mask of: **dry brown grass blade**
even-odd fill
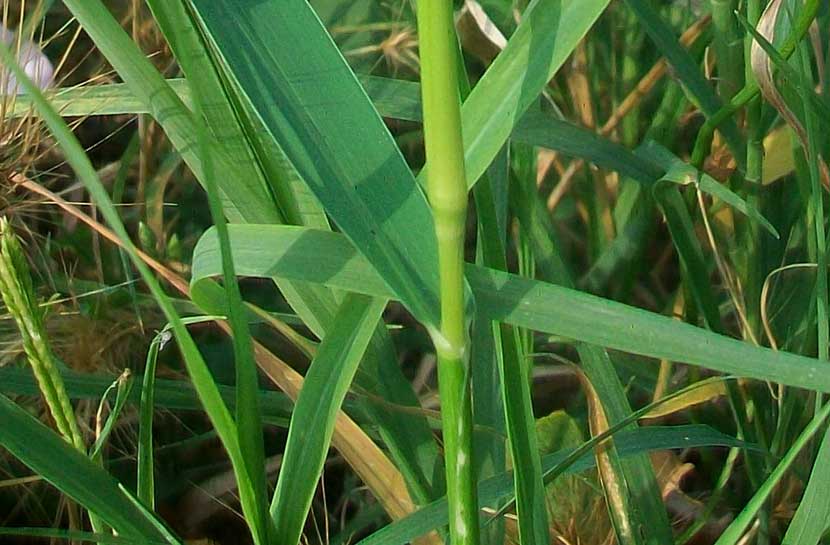
[[[367,486],[393,520],[400,519],[414,512],[416,507],[411,498],[402,475],[384,453],[350,417],[341,411],[338,415],[332,440],[332,445]],[[254,342],[255,358],[260,369],[292,400],[296,400],[303,385],[303,377],[286,363],[258,342]],[[16,173],[12,178],[14,183],[48,199],[65,211],[97,232],[106,239],[123,248],[123,243],[112,231],[57,195],[22,175]],[[147,265],[184,295],[189,296],[189,284],[185,279],[145,253],[138,250],[138,254]],[[422,545],[437,545],[442,542],[437,534],[430,534],[417,542]],[[229,324],[219,320],[218,326],[230,335]]]
[[[537,186],[540,187],[542,186],[550,169],[553,168],[558,176],[561,178],[564,174],[565,168],[562,164],[561,159],[555,151],[544,149],[539,149],[537,156]]]
[[[599,130],[600,136],[609,136],[615,131],[621,121],[649,94],[668,71],[668,63],[665,58],[661,58],[638,83],[635,87],[623,100]],[[548,209],[552,211],[557,207],[573,183],[574,175],[585,165],[583,160],[577,159],[568,167],[554,190],[549,197],[547,203]],[[711,21],[711,15],[706,15],[699,19],[682,34],[679,41],[685,47],[691,45],[702,33]],[[539,173],[537,179],[540,183],[548,174],[547,170]]]
[[[618,539],[623,543],[635,543],[634,528],[629,513],[627,484],[619,466],[614,461],[609,453],[613,447],[613,439],[609,438],[596,446],[595,453],[598,474],[603,488],[610,515],[613,521]],[[601,400],[586,375],[579,370],[578,374],[588,405],[590,433],[594,436],[607,432],[610,427]]]
[[[693,389],[668,401],[662,403],[643,416],[641,420],[658,419],[685,410],[698,405],[712,401],[726,394],[726,387],[724,382],[713,382]]]
[[[577,47],[572,55],[571,68],[567,76],[567,84],[573,106],[576,110],[583,126],[593,130],[596,126],[594,106],[589,79],[588,57],[585,40],[582,40]],[[614,237],[614,229],[610,203],[611,199],[610,190],[612,184],[613,176],[606,177],[598,170],[594,169],[591,173],[594,181],[594,191],[601,224],[607,240]],[[563,191],[568,184],[560,183],[555,189],[553,194]],[[571,172],[570,180],[574,179]]]
[[[773,287],[772,282],[774,278],[782,273],[798,269],[817,269],[816,263],[792,263],[772,270],[767,275],[763,284],[760,297],[760,308],[762,325],[771,347],[774,350],[778,350],[779,346],[776,338],[772,330],[771,318],[769,312],[769,300],[771,291]]]
[[[753,40],[751,47],[750,63],[756,80],[765,99],[773,105],[796,133],[806,149],[807,135],[805,129],[795,115],[786,104],[775,83],[773,72],[773,64],[771,58],[757,41]],[[773,0],[767,6],[758,22],[756,30],[770,43],[774,43],[775,25],[782,6],[781,0]]]
[[[118,236],[108,228],[56,194],[19,173],[11,174],[11,181],[16,185],[24,188],[47,199],[75,218],[84,223],[101,236],[120,247],[124,247]],[[186,295],[189,291],[188,282],[161,263],[142,251],[137,249],[137,254],[147,265],[179,291]]]
[[[796,134],[803,148],[805,155],[809,155],[809,137],[803,125],[786,103],[775,82],[772,60],[757,40],[753,40],[750,51],[750,63],[754,75],[764,98],[775,107],[785,121]],[[782,0],[773,0],[765,9],[756,27],[757,32],[770,43],[774,43],[775,33],[775,27],[783,4]],[[821,172],[822,183],[826,188],[830,188],[830,172],[825,161],[820,156],[808,159],[817,161]]]
[[[407,491],[405,483],[401,474],[377,446],[353,420],[341,411],[337,417],[332,443],[335,448],[370,489],[393,519],[399,519],[415,511],[415,507]],[[282,390],[295,401],[304,383],[302,376],[259,343],[256,343],[254,349],[256,360],[263,372]]]
[[[705,233],[718,270],[726,289],[732,301],[735,312],[738,317],[745,338],[757,345],[759,344],[747,317],[745,301],[739,279],[732,272],[727,263],[722,256],[717,244],[709,219],[707,208],[704,201],[703,191],[697,190],[696,194],[698,206],[704,226]]]
[[[604,136],[608,136],[614,131],[625,116],[630,113],[655,86],[668,71],[668,63],[665,58],[661,58],[638,83],[636,87],[629,93],[601,128],[599,133]],[[692,24],[681,36],[679,41],[682,46],[689,47],[702,33],[711,21],[711,15],[705,15]]]
[[[652,403],[659,401],[668,394],[672,375],[674,371],[674,363],[666,359],[661,359],[657,380],[652,397]],[[685,299],[682,292],[676,295],[672,310],[672,317],[676,320],[682,320]]]
[[[814,21],[809,30],[809,36],[815,59],[818,79],[817,89],[822,89],[825,87],[826,77],[826,60],[822,48],[821,33],[818,24]]]
[[[474,0],[466,0],[456,20],[456,29],[463,47],[486,64],[490,64],[507,44],[507,40],[486,13],[479,3]]]

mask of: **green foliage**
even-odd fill
[[[160,307],[163,327],[150,342],[141,381],[68,369],[56,356],[26,257],[7,220],[0,221],[0,291],[31,368],[0,368],[0,446],[90,513],[91,533],[70,514],[71,527],[2,529],[2,535],[35,535],[104,542],[179,543],[155,512],[160,489],[157,409],[203,412],[230,463],[242,516],[256,545],[302,543],[317,515],[315,498],[332,447],[363,445],[341,453],[346,463],[378,464],[389,488],[368,486],[387,514],[358,492],[348,469],[339,469],[349,522],[337,539],[368,544],[548,542],[564,527],[581,528],[575,542],[663,545],[716,527],[718,545],[735,545],[752,534],[757,543],[819,544],[827,529],[828,372],[826,220],[829,90],[826,32],[807,33],[829,21],[818,2],[711,0],[695,23],[683,2],[583,0],[514,0],[383,2],[332,0],[147,0],[148,13],[171,55],[163,73],[141,49],[139,23],[128,34],[101,0],[64,0],[65,6],[122,82],[37,90],[4,46],[2,60],[26,92],[2,107],[4,126],[30,119],[44,125],[96,208],[91,218],[52,196],[64,211],[96,228],[95,240],[56,226],[58,246],[73,249],[107,292],[122,278],[134,313]],[[64,117],[140,115],[142,120],[120,162],[112,191]],[[691,496],[712,496],[702,507],[672,480],[672,502],[665,502],[666,476],[654,468],[651,452],[693,448],[700,476]],[[107,448],[134,403],[139,405],[138,442],[122,461],[113,459]],[[43,396],[58,433],[52,431],[7,396]],[[100,405],[95,438],[84,439],[71,399]],[[220,350],[187,327],[214,322],[230,335]],[[119,464],[136,454],[136,495],[123,484]],[[430,409],[423,408],[433,382],[426,362],[435,353],[439,390]],[[180,360],[188,377],[171,382],[156,375]],[[266,460],[274,454],[281,464],[272,497]],[[639,427],[639,420],[661,405],[663,425]],[[732,523],[719,529],[709,519],[725,509],[736,509]],[[791,523],[775,513],[798,500]],[[766,161],[778,166],[777,181],[765,180]],[[176,213],[164,210],[171,195],[182,201]],[[100,236],[120,245],[118,253],[97,243]],[[272,393],[265,377],[288,389]],[[144,285],[134,285],[128,259]],[[725,459],[708,448],[730,447]],[[695,507],[676,512],[676,500]],[[162,351],[174,339],[179,352]]]

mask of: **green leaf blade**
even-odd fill
[[[146,513],[136,508],[133,500],[127,497],[126,492],[115,479],[37,420],[4,396],[0,395],[0,444],[29,467],[63,492],[91,511],[123,535],[136,539],[146,539],[153,542],[176,543],[157,530],[158,521],[149,521]]]
[[[245,93],[254,109],[328,213],[396,291],[402,300],[422,322],[434,325],[438,323],[438,300],[437,253],[430,209],[394,141],[354,75],[308,4],[304,2],[260,2],[253,4],[239,0],[220,2],[195,1],[194,5],[217,44],[239,86]]]
[[[692,364],[721,372],[830,393],[830,375],[824,372],[824,364],[815,359],[759,347],[698,328],[661,315],[570,289],[474,265],[466,265],[467,279],[474,293],[478,309],[491,319],[596,345],[645,356]],[[282,276],[316,282],[379,297],[394,299],[395,295],[373,268],[350,244],[344,236],[312,229],[276,226],[233,225],[229,231],[238,274],[250,276]],[[194,289],[198,289],[199,280],[217,274],[216,243],[209,231],[202,237],[194,253],[193,272]]]
[[[271,512],[276,530],[275,543],[299,543],[305,522],[327,454],[337,415],[365,350],[369,344],[375,326],[381,317],[386,304],[381,300],[351,293],[344,299],[336,320],[336,326],[323,340],[307,375],[293,412],[280,474],[271,505]]]

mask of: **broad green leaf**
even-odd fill
[[[202,112],[211,132],[234,161],[238,176],[257,180],[272,194],[272,203],[277,209],[282,222],[320,228],[328,228],[328,222],[319,204],[309,192],[307,187],[297,174],[279,146],[253,118],[227,76],[227,68],[211,54],[215,49],[209,37],[192,17],[192,11],[186,8],[186,2],[161,2],[150,0],[149,4],[159,25],[188,79],[198,88],[203,105]]]
[[[615,171],[644,183],[651,183],[662,175],[663,171],[655,164],[634,154],[621,145],[599,136],[593,132],[557,117],[532,106],[516,123],[510,136],[514,141],[555,150],[565,155],[582,158],[604,168]],[[61,89],[51,98],[64,116],[105,115],[151,113],[144,103],[137,99],[124,84],[106,84],[106,85]],[[358,75],[359,80],[380,115],[391,118],[412,121],[421,121],[420,91],[418,83],[401,80],[365,75]],[[168,84],[185,104],[191,104],[192,100],[186,81],[182,79],[167,79]],[[32,108],[26,97],[17,97],[12,115],[24,115]]]
[[[335,222],[394,288],[406,306],[426,325],[438,324],[438,301],[437,254],[430,209],[399,149],[354,75],[307,2],[274,0],[254,3],[238,0],[213,1],[195,0],[194,5],[238,86],[244,91],[254,110]]]
[[[231,69],[215,54],[212,67],[208,62],[193,71],[212,73],[215,66],[233,112],[229,112],[220,89],[210,94],[206,117],[214,133],[225,144],[227,135],[246,149],[256,160],[258,167],[252,175],[264,175],[264,182],[274,193],[283,222],[327,229],[330,224],[320,205],[274,138],[236,84]],[[390,451],[419,501],[426,501],[443,489],[441,481],[433,478],[438,452],[426,421],[415,416],[384,411],[378,405],[369,403],[364,411],[371,415]],[[400,370],[391,341],[381,321],[377,327],[356,379],[356,384],[392,403],[404,403],[417,407],[417,398]],[[283,295],[315,334],[322,337],[332,328],[338,303],[343,297],[322,286],[296,281],[277,281]],[[218,47],[199,19],[194,16],[194,24],[202,33],[210,51],[215,53]],[[205,81],[202,87],[216,88],[216,82]],[[227,118],[235,115],[239,124],[231,123]],[[244,171],[239,176],[248,176]]]
[[[171,540],[169,534],[157,530],[158,521],[147,519],[148,515],[137,507],[125,488],[99,466],[72,447],[68,443],[5,396],[0,395],[0,445],[57,488],[92,512],[125,537],[161,543],[178,543],[175,539]]]
[[[830,377],[823,372],[823,364],[814,359],[759,347],[695,327],[664,316],[568,289],[476,267],[467,267],[467,277],[476,296],[478,305],[495,319],[595,345],[646,356],[699,366],[721,372],[826,392],[830,387]]]
[[[212,136],[231,160],[237,177],[250,180],[262,189],[261,194],[269,196],[269,201],[260,205],[276,208],[279,223],[286,223],[286,214],[280,205],[293,204],[292,200],[280,203],[273,194],[269,193],[263,172],[246,135],[240,119],[223,87],[220,77],[210,58],[209,51],[198,31],[193,25],[184,3],[179,1],[148,0],[147,3],[159,28],[164,35],[186,78],[185,83],[189,90],[188,95],[190,108],[198,119],[204,119],[205,123],[196,123],[196,127],[209,128]],[[206,171],[200,180],[207,190],[210,183],[206,175],[214,169],[212,157],[210,166],[206,162],[208,158],[202,154],[199,158]],[[200,135],[196,133],[196,141],[198,144]]]
[[[141,94],[136,95],[126,83],[105,83],[99,84],[65,87],[52,90],[48,96],[55,109],[64,117],[77,117],[134,114],[150,114],[154,111],[142,98]],[[419,85],[413,82],[369,75],[357,74],[359,80],[381,115],[404,120],[421,121],[421,113]],[[185,78],[170,78],[165,80],[170,88],[190,111],[193,105],[189,86]],[[32,108],[32,102],[26,95],[19,95],[9,107],[5,115],[12,118],[38,114]]]
[[[830,375],[822,371],[823,365],[814,359],[759,347],[698,328],[661,315],[566,288],[469,264],[465,270],[479,311],[495,320],[600,346],[655,358],[687,363],[726,373],[830,393]],[[245,276],[303,278],[342,289],[392,299],[397,297],[361,255],[357,253],[344,236],[335,233],[283,226],[233,225],[230,230],[234,259],[238,266],[238,274]],[[217,248],[214,234],[209,230],[198,243],[194,253],[192,289],[197,292],[202,279],[219,274]]]
[[[328,228],[328,221],[318,202],[285,155],[283,150],[241,90],[233,71],[236,66],[228,66],[219,52],[212,60],[239,121],[240,127],[231,126],[220,111],[213,111],[208,120],[215,131],[222,134],[242,130],[268,185],[277,197],[281,212],[286,222],[324,228]],[[411,486],[416,498],[420,501],[426,500],[442,489],[441,482],[433,480],[433,467],[439,456],[426,421],[413,416],[385,411],[376,405],[368,404],[367,411],[373,418],[392,455]],[[381,322],[377,327],[356,380],[357,385],[391,402],[417,405],[417,399],[400,371],[395,353],[388,335]],[[340,295],[324,288],[299,281],[279,281],[278,285],[286,298],[315,334],[323,338],[332,327]],[[194,25],[200,29],[213,54],[223,49],[216,41],[217,37],[207,29],[200,18],[194,16]],[[331,47],[324,34],[317,32],[323,47]],[[221,103],[221,93],[214,93],[212,103]],[[285,189],[291,186],[291,194]]]
[[[580,423],[565,411],[560,409],[540,418],[536,422],[537,436],[539,440],[538,448],[541,454],[546,455],[562,450],[577,448],[585,442]],[[581,499],[573,495],[583,493],[588,489],[596,490],[596,481],[589,476],[562,475],[546,484],[545,491],[548,498],[548,506],[553,524],[558,522],[567,524],[573,517],[570,507]]]
[[[64,117],[75,117],[119,115],[130,114],[147,114],[152,113],[150,108],[124,83],[110,83],[65,87],[53,90],[47,95],[54,108]],[[26,96],[19,96],[9,108],[6,115],[11,118],[34,115],[32,101]],[[191,106],[189,89],[184,79],[168,79],[167,83],[189,110]]]
[[[575,448],[584,442],[583,434],[576,420],[563,410],[557,410],[544,417],[538,419],[535,424],[539,441],[538,447],[540,451],[545,454],[549,454],[565,448]]]
[[[348,390],[358,366],[369,343],[375,327],[385,307],[384,300],[353,294],[344,298],[335,321],[336,325],[323,340],[307,374],[290,423],[287,442],[270,511],[276,528],[275,539],[277,543],[295,543],[299,542],[327,454],[337,414]]]
[[[200,129],[187,104],[191,104],[187,82],[180,80],[165,81],[99,0],[70,0],[65,3],[124,81],[132,96],[140,103],[143,112],[152,114],[198,179],[203,180],[203,168],[196,150],[195,136]],[[368,409],[395,459],[417,498],[423,501],[442,491],[443,485],[433,468],[438,457],[433,437],[425,419],[411,414],[386,411],[375,405],[369,405]],[[260,223],[273,223],[279,220],[279,212],[259,181],[245,176],[238,176],[232,160],[222,148],[214,148],[211,153],[217,173],[217,181],[227,199],[223,203],[228,217],[233,220]],[[417,406],[417,398],[401,372],[388,333],[379,325],[363,364],[364,373],[359,373],[357,383],[389,401]],[[326,289],[297,281],[280,283],[281,291],[302,314],[303,321],[321,337],[330,326],[337,308],[336,301]],[[304,208],[298,197],[298,205],[302,210],[313,209],[316,204]],[[265,138],[257,132],[257,141]],[[186,97],[184,102],[176,93]],[[309,221],[313,226],[321,223]],[[263,143],[265,150],[272,149]]]
[[[397,298],[395,293],[371,265],[342,234],[293,226],[265,225],[241,225],[231,225],[230,234],[234,261],[241,276],[289,278],[297,278],[304,274],[307,281],[389,299]],[[202,236],[194,249],[191,279],[191,295],[194,300],[214,300],[212,283],[208,279],[221,273],[219,250],[213,229],[209,229]]]
[[[65,4],[126,84],[132,93],[160,124],[173,145],[183,158],[197,178],[202,179],[203,168],[196,143],[197,127],[201,123],[126,33],[100,0],[66,0]],[[219,145],[213,145],[211,153],[217,173],[217,181],[222,185],[223,203],[230,218],[256,222],[275,222],[280,218],[269,194],[259,180],[236,176],[232,158]]]

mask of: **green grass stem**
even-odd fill
[[[429,170],[427,176],[428,195],[434,216],[438,248],[441,306],[440,330],[432,332],[438,358],[438,368],[445,450],[447,484],[450,514],[450,532],[453,544],[477,544],[479,540],[478,512],[472,448],[472,406],[470,374],[467,369],[468,353],[465,317],[464,240],[467,211],[467,193],[461,125],[459,87],[452,1],[447,0],[420,0],[417,12],[420,46],[425,143]]]

